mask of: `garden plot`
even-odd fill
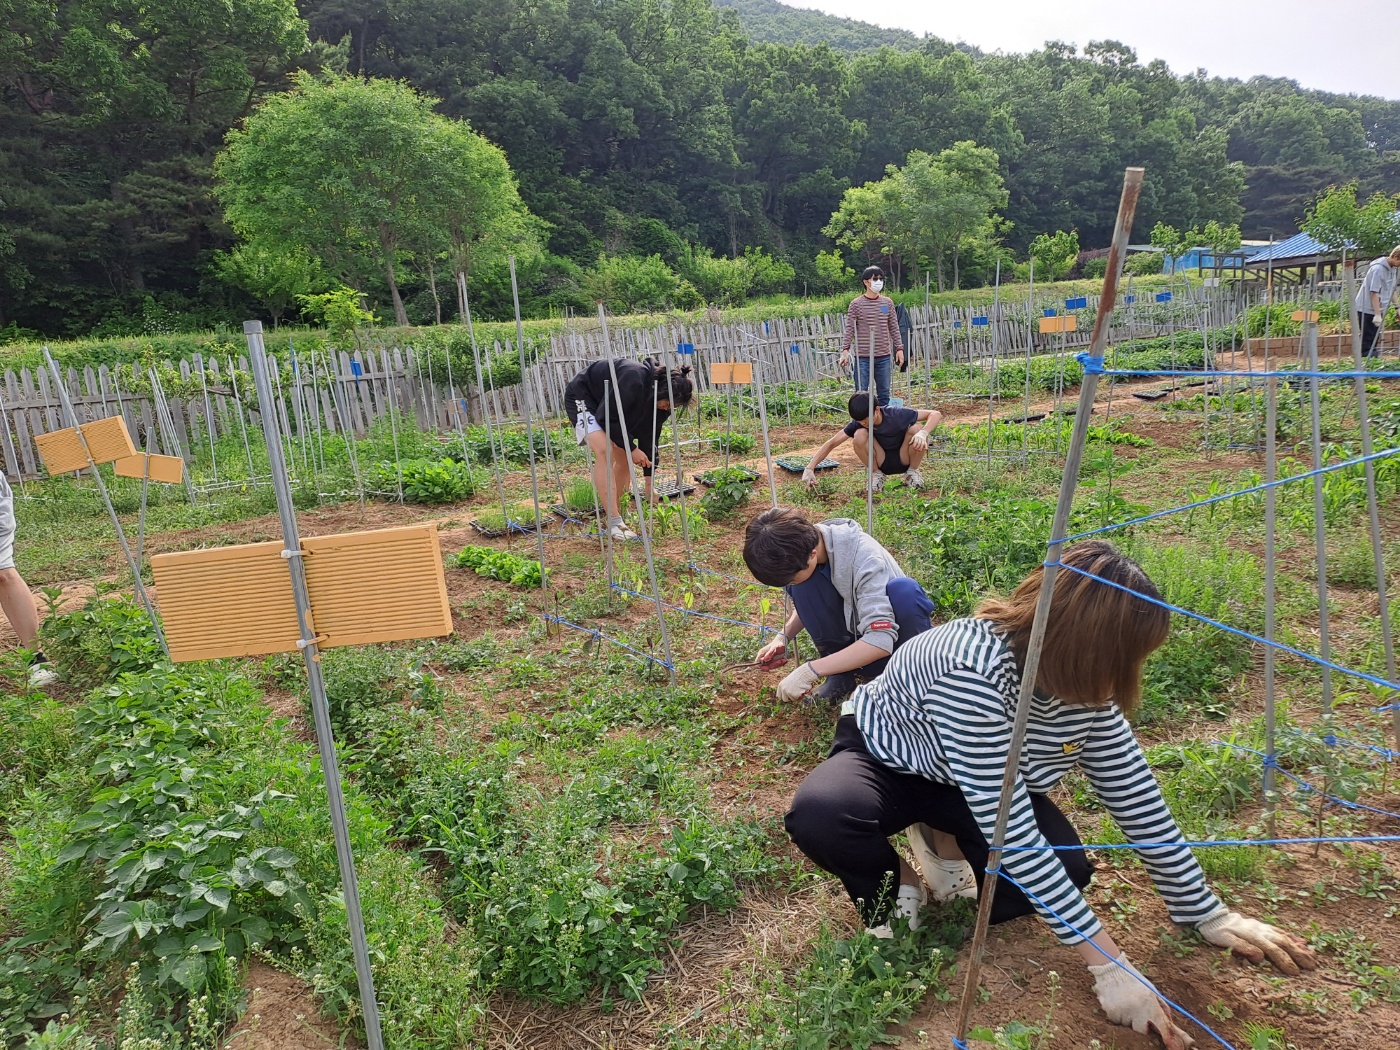
[[[938,910],[913,942],[882,946],[862,937],[838,887],[797,857],[780,830],[787,799],[830,742],[830,714],[778,704],[771,676],[735,668],[782,619],[781,595],[747,582],[738,551],[744,522],[769,502],[764,479],[708,518],[698,497],[654,517],[655,554],[678,683],[663,669],[656,606],[648,593],[641,549],[614,551],[611,587],[597,540],[573,525],[546,540],[548,592],[521,565],[537,558],[536,537],[481,538],[467,523],[500,503],[480,467],[473,494],[454,504],[343,503],[302,512],[305,535],[435,519],[440,524],[456,633],[440,643],[332,651],[325,658],[333,720],[346,757],[352,829],[390,1046],[851,1047],[891,1036],[910,1046],[948,1046],[966,906]],[[135,608],[111,594],[52,618],[49,647],[69,681],[49,703],[6,698],[3,765],[7,840],[0,878],[6,1037],[67,1013],[69,1026],[211,1047],[243,998],[250,956],[297,976],[328,1022],[355,1033],[355,990],[314,757],[302,722],[276,719],[305,703],[297,661],[282,657],[161,671]],[[1200,849],[1211,881],[1243,910],[1289,924],[1323,952],[1324,968],[1296,980],[1233,961],[1168,922],[1136,861],[1105,848],[1090,899],[1115,937],[1161,987],[1237,1047],[1343,1045],[1378,1050],[1400,1041],[1400,944],[1392,936],[1400,850],[1394,842]],[[1243,640],[1182,619],[1150,666],[1140,731],[1172,807],[1192,838],[1266,838],[1258,759],[1262,689],[1259,653]],[[1010,586],[1043,558],[1058,471],[1054,458],[936,460],[924,495],[893,485],[875,503],[875,532],[948,616],[964,615],[981,594]],[[1248,485],[1256,454],[1211,446],[1234,403],[1138,400],[1101,394],[1072,529],[1086,529]],[[1115,539],[1139,558],[1173,603],[1257,633],[1262,615],[1261,503],[1244,498],[1126,530]],[[1094,1005],[1081,964],[1031,919],[996,929],[976,1019],[1010,1045],[1150,1047],[1152,1041],[1108,1024]],[[1400,811],[1386,719],[1370,691],[1339,686],[1332,719],[1322,719],[1317,670],[1281,660],[1280,765],[1330,795]],[[120,572],[88,493],[47,483],[52,499],[21,504],[21,567],[33,583],[69,588]],[[1377,670],[1376,593],[1363,569],[1364,505],[1354,484],[1337,485],[1325,510],[1336,573],[1331,638],[1338,663]],[[1280,495],[1279,637],[1303,649],[1316,648],[1310,491]],[[155,508],[149,552],[272,538],[277,525],[254,491],[197,516],[173,499]],[[1397,835],[1400,820],[1329,804],[1288,782],[1280,787],[1275,837]],[[812,490],[779,475],[778,498],[824,516],[865,517],[864,473],[844,461]],[[218,822],[236,837],[201,852],[200,885],[154,843],[161,825]],[[1119,841],[1081,781],[1059,792],[1088,842]],[[774,454],[811,452],[840,419],[774,428]],[[688,452],[686,472],[763,463],[729,442]],[[1355,411],[1342,388],[1323,401],[1328,440],[1347,442]],[[986,407],[960,405],[947,414],[961,447],[975,448]],[[1399,476],[1380,476],[1387,538],[1400,535]],[[508,501],[529,500],[529,478],[514,459],[502,479]],[[1065,423],[1052,417],[1029,426],[1026,440],[1053,447]],[[1400,412],[1388,385],[1372,403],[1381,423]],[[125,987],[142,987],[145,1006],[112,1012]],[[1289,455],[1308,457],[1295,413]],[[1400,585],[1400,549],[1390,549],[1390,582]],[[187,794],[157,792],[160,783],[188,783]]]

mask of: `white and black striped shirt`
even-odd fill
[[[870,754],[890,767],[960,788],[986,840],[992,839],[1020,682],[1012,651],[988,620],[960,619],[915,637],[894,653],[884,673],[854,693],[855,716]],[[1116,707],[1089,709],[1038,697],[1033,701],[1006,838],[1007,846],[1048,846],[1034,820],[1028,792],[1045,793],[1076,764],[1083,769],[1098,796],[1131,843],[1178,843],[1184,840],[1125,718]],[[1035,908],[1063,943],[1080,941],[1071,924],[1089,938],[1101,931],[1099,920],[1049,848],[1006,852],[1001,863],[1008,874],[1042,901]],[[1137,850],[1175,922],[1195,925],[1223,908],[1188,847],[1173,845]]]

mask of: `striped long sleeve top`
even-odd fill
[[[1195,925],[1224,909],[1207,885],[1198,863],[1185,842],[1125,718],[1117,708],[1078,708],[1036,695],[1030,717],[1006,837],[1007,846],[1042,847],[1004,853],[1002,868],[1037,898],[1036,910],[1064,944],[1075,942],[1099,933],[1101,924],[1037,828],[1028,793],[1045,793],[1076,764],[1084,771],[1099,798],[1130,842],[1170,844],[1137,850],[1174,922]],[[960,788],[985,838],[992,838],[1021,679],[1012,652],[989,620],[960,619],[917,636],[894,653],[884,674],[855,692],[855,715],[870,754],[892,768]]]
[[[870,356],[873,336],[873,357],[889,356],[893,349],[903,351],[904,347],[897,321],[895,306],[890,297],[881,295],[873,299],[861,293],[850,302],[843,336],[842,350],[849,350],[854,344],[857,356]]]

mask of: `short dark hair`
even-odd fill
[[[866,420],[871,413],[871,405],[873,401],[876,411],[880,407],[877,400],[872,398],[870,390],[868,389],[851,395],[848,400],[848,412],[851,419],[858,422]]]
[[[867,267],[862,271],[861,276],[862,282],[869,280],[878,278],[883,279],[884,275],[883,269],[877,265],[872,265]]]
[[[743,553],[744,561],[755,578],[761,583],[775,587],[788,585],[807,565],[820,540],[820,532],[798,509],[789,507],[774,507],[758,515],[747,525]]]

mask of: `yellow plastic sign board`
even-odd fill
[[[148,477],[152,481],[170,484],[180,484],[184,477],[184,462],[181,457],[149,454],[138,454],[135,456],[122,458],[114,461],[114,472],[118,476],[138,479]]]
[[[78,432],[74,427],[34,436],[34,443],[50,475],[57,475],[85,468],[90,464]]]
[[[119,415],[83,424],[80,428],[93,463],[100,464],[134,456],[138,453],[130,436],[123,418]]]
[[[303,539],[308,590],[320,644],[325,648],[449,635],[453,630],[436,524],[427,524]]]
[[[1300,309],[1292,312],[1290,319],[1296,322],[1307,322],[1314,323],[1318,321],[1319,315],[1317,311]]]
[[[452,623],[435,523],[301,540],[313,624],[320,648],[403,640],[451,634]],[[290,576],[281,541],[153,556],[151,564],[172,661],[179,662],[296,651],[300,634]]]
[[[710,366],[710,380],[712,385],[747,385],[753,382],[753,366],[751,362],[712,362]]]
[[[1072,314],[1052,317],[1040,317],[1039,322],[1039,330],[1041,334],[1056,333],[1068,333],[1077,331],[1077,317]]]

